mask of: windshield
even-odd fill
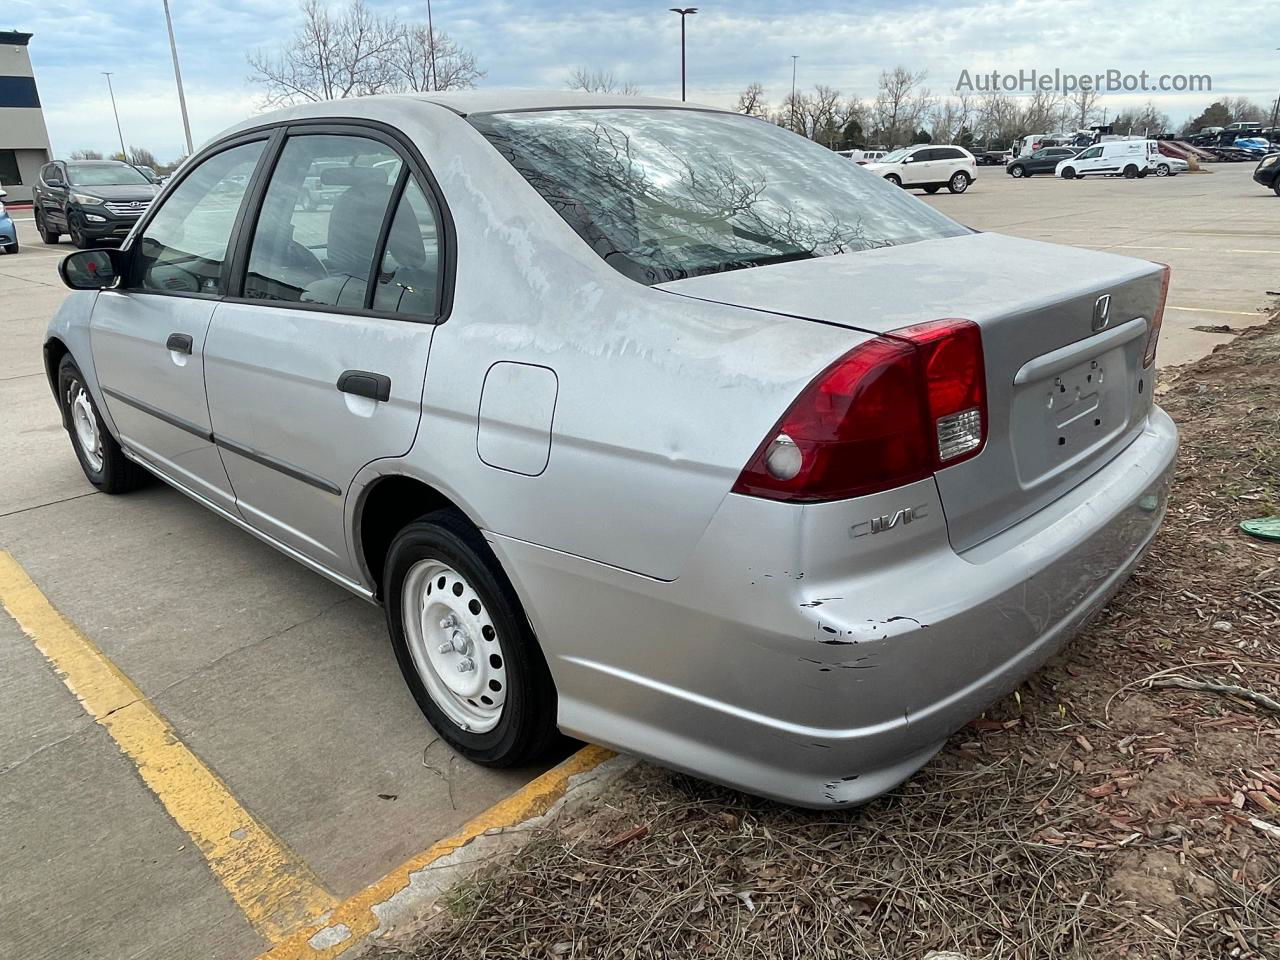
[[[691,110],[626,108],[618,109],[542,111],[472,116],[469,120],[601,257],[629,278],[648,284],[782,261],[810,258],[964,234],[969,231],[905,192],[821,146],[762,121],[743,116]]]
[[[897,162],[901,160],[911,152],[911,148],[899,148],[885,155],[881,158],[881,162]]]
[[[104,163],[67,163],[69,183],[80,186],[94,186],[148,184],[148,179],[134,167],[123,163],[108,162]]]

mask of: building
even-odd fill
[[[50,144],[28,51],[28,42],[33,34],[11,31],[0,31],[0,187],[6,191],[8,201],[30,201],[33,183],[41,166],[51,159]]]

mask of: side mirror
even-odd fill
[[[46,185],[50,187],[61,188],[65,186],[64,182],[58,178],[54,178],[45,181]]]
[[[115,287],[123,271],[123,253],[117,249],[93,249],[74,252],[63,259],[59,266],[59,273],[65,285],[74,290],[100,290]]]
[[[0,201],[7,197],[7,191],[0,187]]]
[[[914,162],[914,156],[907,156],[903,158],[902,163],[909,163]]]

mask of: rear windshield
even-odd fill
[[[964,234],[971,232],[910,195],[822,146],[766,122],[739,115],[675,109],[625,108],[526,112],[472,116],[469,120],[599,255],[628,277],[649,284],[783,261],[817,257]]]

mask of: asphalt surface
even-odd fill
[[[71,622],[59,628],[96,646],[137,690],[177,746],[218,778],[232,804],[253,816],[296,872],[336,901],[352,895],[521,786],[540,770],[489,772],[452,757],[424,722],[398,675],[380,611],[306,570],[159,483],[123,498],[99,495],[85,482],[58,417],[40,360],[45,325],[64,294],[54,266],[70,247],[46,248],[17,210],[23,251],[0,261],[0,542],[32,584],[28,601],[46,600]],[[272,936],[209,860],[208,843],[193,840],[211,815],[164,797],[148,774],[146,742],[127,751],[109,713],[98,715],[67,688],[95,662],[82,651],[55,666],[10,616],[0,614],[0,956],[34,958],[249,958],[266,951]],[[1279,285],[1280,200],[1249,180],[1250,164],[1169,179],[1064,182],[1043,178],[1014,181],[997,168],[980,168],[981,178],[967,194],[931,196],[927,201],[973,227],[1109,250],[1171,263],[1174,275],[1160,356],[1162,364],[1184,363],[1228,338],[1191,327],[1248,324]]]
[[[927,202],[973,228],[1108,251],[1169,264],[1173,271],[1157,361],[1163,368],[1187,363],[1231,339],[1231,335],[1193,330],[1207,326],[1240,328],[1262,322],[1261,309],[1277,302],[1265,292],[1280,290],[1275,258],[1280,254],[1280,198],[1251,179],[1254,163],[1208,165],[1211,172],[1135,180],[1108,177],[1066,181],[1043,175],[1015,180],[1000,167],[978,167],[978,179],[965,194],[954,196],[944,191],[930,197],[920,194]]]

